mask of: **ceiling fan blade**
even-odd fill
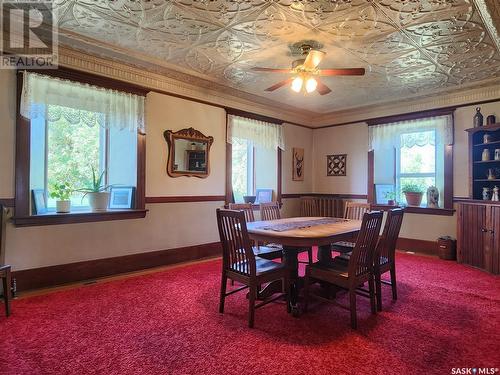
[[[258,67],[254,67],[250,69],[254,71],[268,72],[275,73],[291,73],[294,72],[290,69],[278,69],[270,68]]]
[[[284,80],[264,90],[271,92],[276,90],[292,82],[293,80],[293,78],[289,78],[289,79]]]
[[[316,78],[317,83],[317,87],[316,90],[320,95],[324,95],[329,94],[332,90],[327,86],[319,80],[317,79]]]
[[[315,50],[310,50],[303,64],[304,68],[309,69],[313,69],[317,67],[320,63],[326,54],[326,53],[321,51]]]
[[[348,76],[361,76],[365,74],[365,69],[363,68],[346,68],[342,69],[323,69],[319,70],[319,74],[323,76],[337,76],[341,75]]]

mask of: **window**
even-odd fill
[[[279,199],[279,184],[278,179],[279,175],[278,154],[277,149],[283,147],[282,142],[283,131],[281,125],[273,124],[249,119],[236,116],[229,116],[228,129],[228,143],[232,144],[231,151],[231,165],[232,169],[231,180],[232,191],[235,202],[239,203],[244,201],[244,196],[250,196],[255,195],[257,189],[272,189],[274,192],[274,199]]]
[[[396,172],[396,197],[399,202],[404,202],[404,197],[401,193],[402,187],[406,186],[410,184],[425,188],[430,186],[443,185],[442,181],[437,182],[436,175],[436,159],[435,130],[409,133],[404,133],[400,135],[400,143],[398,148],[396,164],[397,165]],[[422,206],[426,206],[428,201],[425,193],[422,200]]]
[[[46,116],[39,116],[31,121],[30,186],[30,190],[41,189],[46,192],[47,211],[55,211],[56,199],[50,196],[56,184],[67,183],[73,190],[79,190],[91,185],[93,171],[98,174],[103,173],[103,185],[108,186],[112,185],[127,186],[136,186],[137,178],[137,138],[136,134],[125,129],[105,128],[98,126],[95,122],[95,117],[103,117],[101,122],[105,122],[104,114],[81,110],[77,112],[72,108],[55,105],[46,105]],[[88,198],[84,193],[76,191],[71,194],[71,211],[89,210]]]
[[[452,197],[445,196],[451,190],[451,181],[445,179],[445,170],[451,169],[451,164],[446,149],[451,146],[453,139],[453,123],[451,115],[446,115],[369,126],[370,146],[374,153],[374,159],[373,163],[375,187],[382,186],[389,192],[382,198],[379,194],[375,203],[382,204],[387,203],[387,199],[394,199],[401,204],[406,204],[405,195],[401,192],[409,185],[419,188],[423,193],[421,207],[427,207],[427,189],[432,186],[438,187],[439,195],[439,208],[451,208]]]
[[[145,152],[144,102],[145,92],[130,85],[131,93],[125,90],[126,85],[104,78],[60,69],[43,74],[27,72],[18,72],[18,92],[20,96],[20,110],[17,129],[16,184],[16,213],[15,224],[25,226],[144,217],[144,182]],[[134,203],[135,212],[112,212],[108,215],[91,215],[87,213],[90,209],[87,197],[81,190],[91,186],[94,172],[97,177],[102,176],[102,185],[109,191],[110,186],[136,187]],[[55,215],[57,199],[50,196],[55,185],[68,184],[73,191],[70,196],[72,215]],[[36,206],[43,206],[39,213]]]

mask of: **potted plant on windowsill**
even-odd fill
[[[56,213],[70,213],[71,204],[70,197],[73,191],[69,183],[66,182],[61,184],[54,184],[51,189],[50,196],[51,198],[56,199]]]
[[[391,206],[395,206],[396,205],[395,196],[396,198],[396,193],[393,191],[389,191],[385,193],[385,198],[389,199],[387,204]]]
[[[408,206],[415,206],[419,207],[421,204],[424,191],[425,190],[423,186],[415,183],[407,183],[402,186],[402,193],[404,193]]]
[[[92,166],[92,181],[91,185],[77,191],[84,193],[83,197],[88,196],[88,200],[92,211],[106,211],[109,205],[110,193],[107,189],[112,185],[104,185],[103,180],[105,173],[105,169],[98,177],[95,170]]]

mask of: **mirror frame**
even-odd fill
[[[178,177],[185,176],[190,177],[207,178],[210,174],[210,148],[214,139],[212,136],[207,136],[191,127],[174,132],[173,130],[165,130],[163,134],[168,146],[167,174],[171,177]],[[206,154],[206,172],[177,171],[173,169],[175,154],[175,139],[184,139],[189,141],[202,142],[207,143]]]

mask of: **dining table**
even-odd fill
[[[362,221],[339,218],[327,217],[294,217],[275,220],[247,222],[248,236],[257,243],[272,244],[280,244],[283,248],[283,261],[289,271],[290,283],[290,310],[294,316],[299,315],[298,294],[301,284],[301,280],[299,276],[298,254],[311,247],[318,246],[318,262],[329,263],[332,259],[331,243],[352,240],[359,232]],[[263,299],[282,290],[282,283],[278,281],[269,284],[259,292],[259,298]]]

